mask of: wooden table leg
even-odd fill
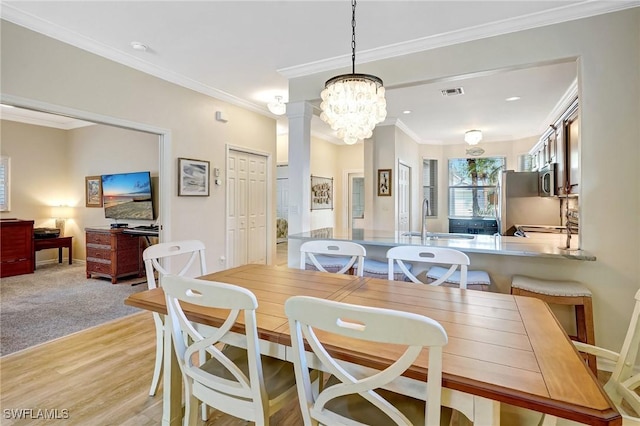
[[[164,340],[164,348],[163,387],[163,409],[162,426],[178,426],[182,425],[182,376],[175,352],[173,348],[171,331],[168,325],[168,320],[165,315]]]

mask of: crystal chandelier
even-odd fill
[[[356,1],[352,0],[352,73],[340,75],[327,80],[325,88],[321,93],[322,102],[320,106],[322,111],[320,118],[328,124],[336,131],[339,138],[349,145],[355,144],[359,140],[371,137],[375,125],[383,121],[386,117],[386,109],[385,90],[381,79],[372,75],[355,73],[355,29],[356,25],[355,16]]]

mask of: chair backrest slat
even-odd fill
[[[329,272],[326,268],[316,257],[316,255],[334,256],[336,257],[349,258],[346,264],[334,273],[344,274],[355,267],[359,276],[363,274],[364,257],[366,256],[366,249],[361,245],[357,243],[345,241],[321,240],[305,241],[300,247],[300,269],[306,269],[307,257],[317,269],[323,272]]]
[[[161,280],[163,276],[170,274],[184,276],[188,272],[195,261],[199,260],[199,267],[198,272],[200,276],[205,275],[207,271],[204,250],[205,252],[205,246],[200,240],[186,240],[182,241],[168,242],[151,245],[143,251],[143,257],[148,285],[150,289],[158,286],[155,277],[154,271],[158,271],[159,275],[158,279]],[[161,264],[160,261],[167,258],[179,259],[183,261],[177,272],[172,272]]]
[[[285,302],[285,311],[289,319],[299,397],[305,424],[358,425],[364,424],[353,419],[349,419],[331,409],[331,402],[347,395],[357,394],[382,411],[396,424],[407,425],[412,424],[400,410],[383,397],[377,390],[391,382],[410,367],[425,347],[429,347],[428,381],[427,385],[425,425],[438,425],[440,416],[442,368],[442,347],[447,344],[447,335],[443,327],[433,319],[412,313],[350,304],[305,296],[293,296]],[[358,340],[406,346],[405,351],[388,367],[380,371],[376,370],[365,376],[352,374],[347,366],[334,360],[317,335],[316,330]],[[305,340],[323,365],[339,382],[325,388],[316,395],[312,392],[305,352]]]
[[[416,268],[411,271],[406,267],[406,262],[414,262],[435,265],[445,265],[450,267],[441,277],[428,284],[436,286],[440,285],[448,280],[458,268],[460,271],[460,288],[467,289],[467,277],[468,267],[470,263],[469,257],[463,252],[453,249],[441,247],[415,246],[398,246],[392,248],[387,251],[387,256],[389,268],[388,279],[393,281],[394,273],[394,266],[396,262],[402,271],[412,282],[423,284],[424,282],[420,281],[413,272]]]

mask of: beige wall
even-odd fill
[[[34,227],[55,227],[51,206],[63,205],[72,207],[72,216],[66,221],[65,236],[73,236],[73,257],[78,261],[86,258],[84,228],[92,226],[108,226],[112,220],[104,218],[104,208],[87,208],[85,202],[85,177],[104,174],[139,171],[150,171],[153,178],[158,176],[159,147],[158,136],[102,125],[96,125],[70,130],[64,130],[3,120],[1,130],[1,154],[11,157],[11,211],[0,213],[0,217],[15,217],[35,220]],[[36,262],[57,260],[55,249],[37,252]]]
[[[346,226],[348,202],[348,194],[347,177],[349,172],[362,172],[363,158],[363,143],[349,146],[345,145],[337,145],[316,137],[312,137],[310,148],[310,170],[312,175],[324,177],[332,177],[334,186],[334,210],[315,210],[310,214],[311,222],[310,230],[327,227],[334,227],[341,228]],[[288,135],[278,135],[277,140],[278,151],[277,156],[278,164],[288,164]]]
[[[380,76],[388,86],[413,81],[437,81],[444,78],[482,71],[535,65],[553,61],[577,58],[581,122],[581,172],[580,209],[582,247],[597,256],[596,262],[589,262],[480,255],[471,256],[475,267],[489,269],[499,291],[508,292],[511,274],[520,273],[547,278],[573,279],[584,282],[593,292],[597,343],[611,349],[620,349],[634,303],[633,296],[640,286],[640,201],[640,128],[639,124],[640,108],[640,7],[627,10],[416,53],[402,57],[402,71],[386,68],[384,61],[362,64],[360,71]],[[290,82],[289,100],[293,102],[318,97],[305,87],[319,84],[332,76],[329,72],[298,78]],[[375,162],[375,153],[365,149],[365,169]],[[365,186],[370,197],[375,188],[370,184]],[[444,152],[438,159],[444,160],[448,154]]]
[[[2,94],[62,108],[67,108],[107,117],[131,124],[166,129],[171,141],[169,156],[172,164],[166,175],[167,186],[159,188],[171,213],[170,222],[163,218],[163,224],[168,227],[172,239],[202,239],[207,247],[206,256],[209,270],[214,271],[225,267],[220,258],[226,256],[226,195],[224,186],[212,186],[210,197],[178,197],[175,185],[177,157],[184,157],[210,161],[212,168],[221,168],[221,179],[225,180],[225,150],[228,145],[270,155],[269,188],[271,193],[268,228],[268,256],[272,260],[275,247],[275,197],[276,134],[276,121],[271,118],[249,111],[148,75],[28,30],[3,20],[0,30],[2,58],[0,73]],[[215,113],[220,109],[228,115],[228,123],[216,122]],[[109,146],[105,145],[102,154],[108,155]],[[124,157],[120,161],[124,164],[131,160]]]

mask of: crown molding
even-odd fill
[[[576,78],[562,96],[556,104],[543,123],[540,123],[540,134],[542,134],[549,129],[549,126],[557,121],[572,103],[578,96],[578,82]]]
[[[116,50],[97,41],[30,14],[25,13],[3,2],[0,11],[0,17],[5,20],[81,49],[161,79],[195,91],[266,116],[275,117],[267,108],[247,101],[223,91],[201,83],[166,69],[157,66],[126,53]]]
[[[63,130],[71,130],[94,125],[96,124],[76,119],[68,119],[61,122],[56,116],[52,116],[52,119],[48,119],[47,113],[41,113],[36,116],[21,114],[19,110],[13,108],[9,109],[3,108],[0,112],[0,119],[10,121],[22,123]]]
[[[356,63],[361,64],[420,52],[476,40],[520,31],[594,16],[640,6],[640,1],[636,0],[620,1],[610,1],[588,0],[578,4],[568,5],[519,17],[435,35],[358,52],[358,59]],[[278,72],[289,79],[311,75],[317,73],[343,68],[350,62],[351,55],[344,55],[305,64],[277,69]]]

